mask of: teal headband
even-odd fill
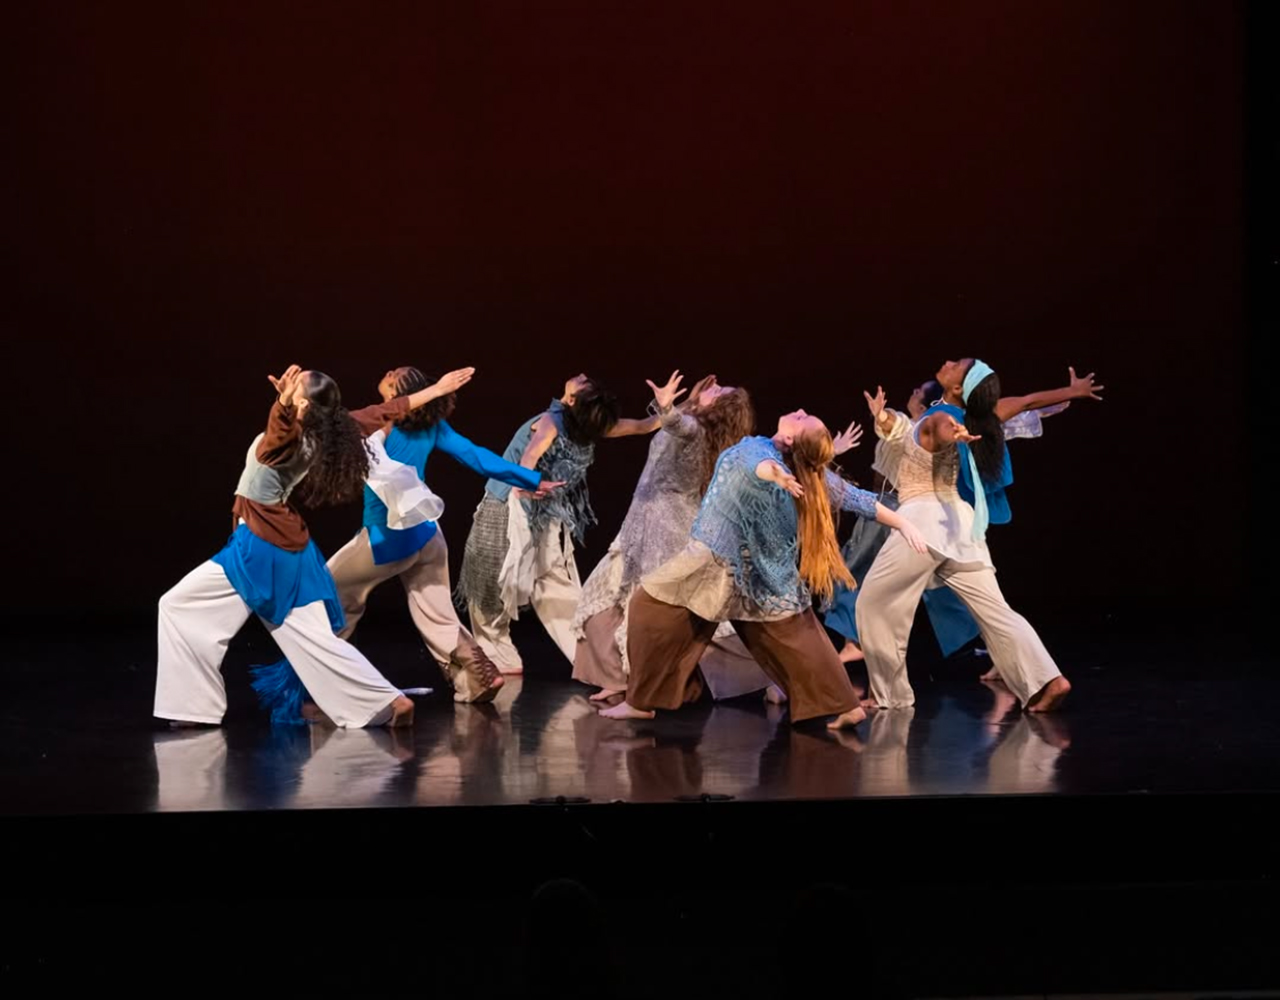
[[[975,359],[964,379],[962,387],[962,400],[967,404],[970,396],[974,389],[988,376],[994,374],[994,370],[983,361]]]
[[[975,497],[974,505],[975,515],[972,534],[976,541],[983,541],[989,522],[989,514],[985,488],[978,470],[976,459],[971,448],[965,447],[963,452],[967,458]],[[962,398],[966,405],[971,394],[978,385],[990,375],[994,374],[994,370],[983,361],[975,359],[964,379],[962,389]]]

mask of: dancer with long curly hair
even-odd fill
[[[277,392],[266,429],[249,447],[233,506],[233,534],[224,549],[192,571],[160,599],[155,715],[176,724],[220,724],[228,703],[220,667],[229,643],[251,614],[258,614],[322,712],[340,727],[412,723],[413,703],[387,681],[358,650],[335,634],[345,624],[334,582],[292,497],[313,505],[336,503],[357,497],[371,468],[367,439],[385,424],[467,384],[475,369],[459,369],[425,390],[351,413],[344,408],[337,383],[327,375],[291,366],[280,378],[269,377]]]
[[[719,454],[754,431],[754,412],[748,392],[740,387],[720,386],[712,375],[696,383],[682,405],[675,402],[686,390],[680,388],[683,376],[676,370],[663,387],[649,381],[661,427],[653,439],[631,503],[618,535],[585,583],[573,623],[578,640],[573,678],[601,689],[590,698],[594,701],[608,701],[625,693],[628,668],[626,653],[627,607],[640,579],[677,553],[686,544],[703,494],[710,483]],[[731,639],[732,628],[726,625],[717,635],[719,647],[712,647],[703,663],[704,676],[726,676],[725,697],[765,688],[769,682],[751,657]]]

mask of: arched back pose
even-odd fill
[[[605,556],[588,577],[572,623],[578,640],[573,678],[601,689],[591,700],[606,701],[625,692],[628,667],[626,655],[627,607],[641,578],[684,548],[719,454],[754,431],[754,411],[746,389],[718,385],[714,375],[697,382],[684,403],[677,406],[682,378],[677,370],[661,388],[650,381],[661,428],[654,437],[624,522]],[[768,680],[739,642],[732,641],[732,628],[726,625],[702,665],[714,694],[722,677],[728,696],[766,688]]]
[[[699,695],[698,664],[719,623],[729,620],[762,669],[788,696],[792,723],[833,715],[832,728],[854,725],[866,716],[844,668],[813,613],[812,596],[829,599],[837,582],[852,583],[836,543],[832,506],[878,519],[905,533],[904,544],[925,547],[914,526],[829,470],[836,448],[823,422],[799,409],[780,418],[772,438],[750,437],[722,453],[685,549],[642,580],[630,607],[628,649],[631,666],[626,701],[601,713],[610,718],[651,718],[655,709],[675,709]]]
[[[1071,688],[1028,622],[1010,608],[999,589],[985,539],[989,513],[984,490],[978,489],[975,506],[963,500],[958,488],[961,464],[968,464],[972,483],[994,481],[1008,461],[1001,440],[995,448],[939,406],[914,425],[905,415],[883,409],[883,398],[867,396],[878,425],[893,423],[889,433],[902,439],[904,448],[897,473],[900,516],[912,522],[928,542],[928,552],[913,551],[891,538],[879,553],[862,586],[856,613],[871,685],[870,707],[903,708],[915,704],[905,662],[908,638],[917,603],[935,575],[958,595],[977,622],[997,672],[1022,704],[1032,711],[1050,711],[1058,706]],[[972,363],[962,389],[971,425],[1001,431],[994,411],[1000,387],[993,371],[980,361]],[[987,387],[981,395],[975,391],[980,384]]]
[[[496,666],[460,621],[451,594],[447,544],[435,518],[409,526],[399,526],[394,507],[404,494],[389,475],[365,484],[363,529],[328,561],[347,619],[343,637],[351,635],[363,615],[369,595],[380,583],[398,576],[405,589],[412,619],[427,647],[453,685],[455,702],[490,702],[503,683]],[[413,478],[405,477],[410,486],[426,479],[426,465],[433,451],[439,450],[482,476],[542,498],[555,484],[544,483],[542,473],[504,459],[458,433],[448,422],[456,407],[456,394],[450,393],[384,427],[386,455],[391,462],[412,470]],[[377,388],[386,402],[420,391],[434,382],[412,366],[388,370]]]
[[[1067,409],[1072,399],[1087,398],[1100,399],[1101,386],[1093,385],[1093,374],[1081,379],[1069,368],[1069,384],[1062,389],[1000,399],[1000,410],[1004,440],[1042,436],[1043,419]],[[940,584],[925,590],[923,600],[943,657],[950,657],[980,636],[977,623],[956,595]],[[891,437],[892,424],[876,423],[876,456],[874,465],[881,502],[897,509],[896,478],[903,448],[901,436]],[[855,610],[859,591],[839,588],[823,623],[846,639],[839,656],[846,663],[864,658],[858,640]],[[864,579],[889,532],[874,522],[860,521],[843,549],[847,566],[857,582]],[[946,405],[955,419],[963,419],[963,410],[944,400],[944,387],[935,377],[913,390],[906,408],[913,423],[936,405]],[[1006,455],[999,481],[1004,483],[989,493],[989,507],[998,506],[991,523],[1006,523],[1011,516],[1003,487],[1012,483],[1012,470]],[[940,372],[953,379],[959,370],[968,371],[972,358],[959,363],[948,362]],[[883,410],[883,390],[878,390],[879,405],[872,403],[873,417]],[[962,402],[955,390],[946,398]],[[998,492],[1000,499],[998,505],[991,494]]]
[[[334,583],[292,498],[296,488],[311,503],[335,503],[357,496],[370,467],[366,439],[384,424],[468,382],[474,369],[453,372],[437,387],[351,413],[343,408],[337,383],[322,373],[294,366],[272,382],[278,393],[265,430],[250,446],[233,507],[234,532],[226,546],[167,592],[159,602],[158,653],[154,715],[180,724],[219,724],[226,710],[226,694],[220,666],[230,641],[252,613],[259,615],[322,711],[340,726],[412,723],[413,703],[396,689],[355,648],[334,633],[345,624]]]
[[[467,607],[475,639],[505,675],[522,673],[523,663],[510,637],[510,625],[522,608],[531,606],[553,640],[571,662],[577,645],[571,622],[582,591],[572,547],[595,520],[587,488],[587,472],[594,459],[596,443],[605,438],[654,432],[659,418],[635,419],[619,418],[616,398],[598,381],[582,373],[566,381],[563,394],[544,411],[521,425],[503,453],[503,459],[533,470],[561,485],[544,497],[525,497],[497,479],[489,479],[466,542],[455,600]]]

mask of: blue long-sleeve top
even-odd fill
[[[542,477],[540,473],[504,459],[492,451],[477,445],[453,429],[447,421],[442,420],[423,431],[407,431],[395,426],[386,437],[385,448],[388,456],[394,460],[413,467],[425,481],[426,464],[432,452],[438,449],[479,474],[509,485],[532,491],[539,487]],[[398,530],[387,527],[387,507],[366,484],[364,491],[363,525],[368,531],[376,565],[395,562],[417,552],[432,539],[437,529],[435,522],[427,522],[409,529]]]
[[[782,455],[770,437],[747,437],[721,454],[692,529],[692,537],[704,544],[732,570],[737,588],[766,611],[800,613],[810,605],[811,595],[799,575],[798,519],[794,499],[778,485],[758,478],[755,470],[761,461],[770,460],[786,466]],[[869,518],[876,517],[876,496],[828,472],[826,483],[833,506]]]

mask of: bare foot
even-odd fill
[[[1071,686],[1065,677],[1059,676],[1047,684],[1030,700],[1027,706],[1027,711],[1033,713],[1044,713],[1053,711],[1059,708],[1071,690]]]
[[[766,690],[764,696],[765,702],[769,704],[780,705],[784,704],[788,702],[788,696],[777,684],[770,684]]]
[[[867,715],[866,711],[861,707],[857,707],[838,716],[835,720],[828,724],[827,728],[835,730],[854,727],[866,719]]]
[[[619,704],[610,708],[602,709],[599,713],[602,717],[615,720],[626,720],[631,719],[648,720],[654,718],[654,712],[636,709],[624,700]]]
[[[392,704],[392,717],[386,725],[390,728],[407,728],[413,726],[415,709],[414,703],[408,698],[401,694]]]
[[[864,653],[860,646],[852,640],[848,640],[839,652],[839,658],[842,663],[850,663],[864,660]]]
[[[864,698],[861,702],[861,708],[868,712],[878,711],[880,707],[877,701],[873,698]]]
[[[301,715],[307,722],[333,725],[332,720],[315,704],[311,702],[305,702],[301,709]]]
[[[604,688],[589,697],[589,702],[608,702],[618,696],[625,694],[625,690],[620,690]]]
[[[981,675],[979,679],[984,683],[1003,682],[1000,674],[996,667],[993,666],[987,671]]]

